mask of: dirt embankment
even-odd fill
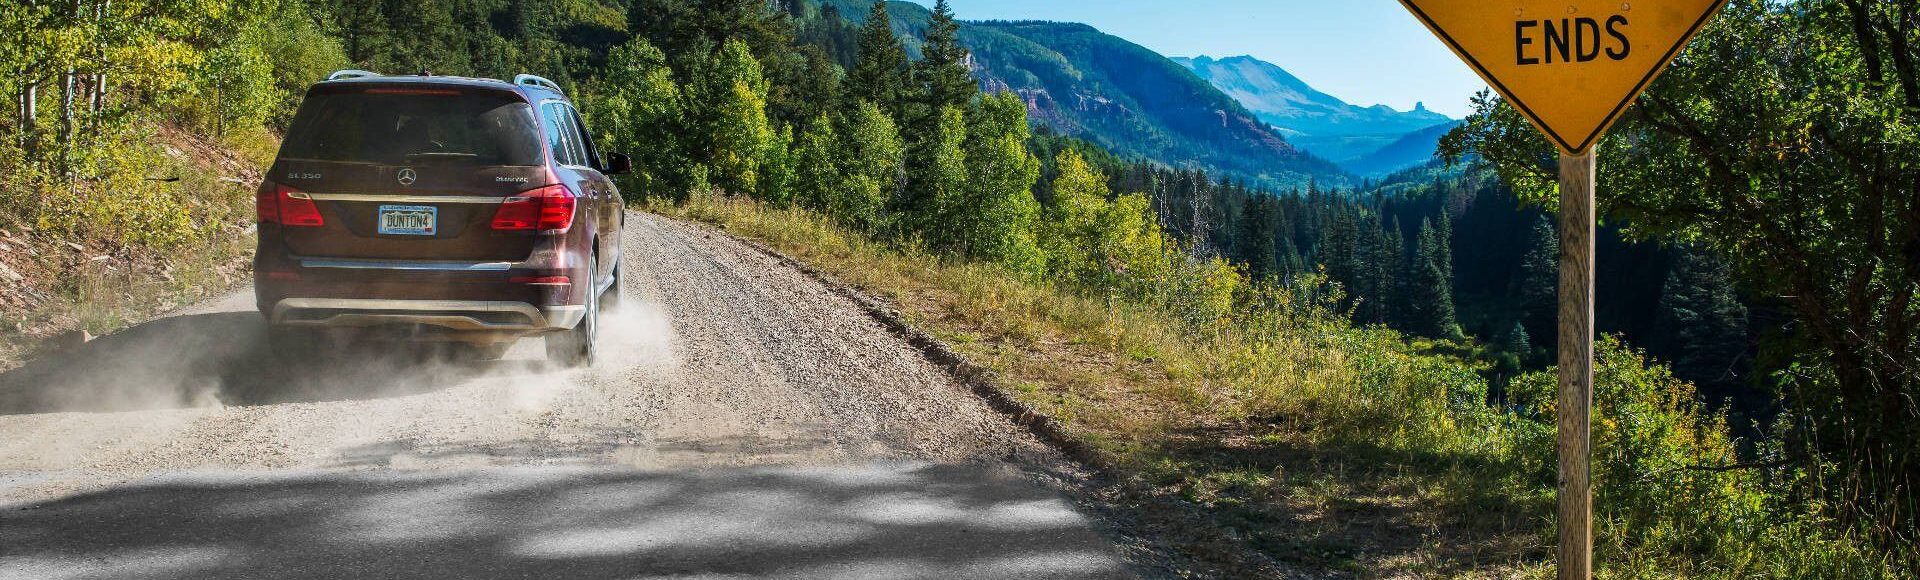
[[[153,248],[122,243],[100,236],[49,231],[36,227],[31,217],[0,209],[0,369],[8,369],[54,350],[70,347],[93,334],[99,334],[177,307],[188,301],[223,292],[243,280],[249,244],[243,244],[249,232],[243,224],[225,224],[203,243],[170,248]],[[175,168],[147,178],[158,184],[180,181],[184,171],[197,180],[250,190],[262,180],[261,169],[237,152],[201,135],[163,124],[156,129],[155,143]],[[209,195],[209,201],[227,198]]]

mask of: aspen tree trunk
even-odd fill
[[[62,76],[61,93],[61,121],[58,134],[59,160],[59,168],[63,173],[69,170],[73,147],[74,125],[74,103],[77,86],[77,71],[73,63],[69,61]],[[73,21],[79,22],[81,14],[81,4],[79,0],[75,0],[70,14]]]
[[[19,112],[19,141],[22,148],[30,158],[34,152],[35,144],[34,133],[36,129],[37,113],[38,83],[36,75],[38,71],[33,70],[33,66],[29,61],[21,72],[23,76],[30,79],[20,93]],[[36,4],[36,0],[28,0],[29,7]]]
[[[107,75],[104,70],[105,58],[101,55],[96,72],[92,75],[91,112],[96,115],[103,111],[107,84]],[[99,5],[96,15],[96,19],[99,24],[98,28],[104,32],[111,6],[111,0],[103,0]],[[96,51],[102,51],[104,39],[94,42]]]
[[[32,154],[33,136],[36,127],[37,105],[37,83],[29,83],[18,95],[19,116],[18,139],[22,148],[30,155]]]
[[[61,90],[61,123],[58,135],[58,146],[60,150],[59,166],[62,172],[66,171],[70,162],[73,148],[74,122],[74,93],[76,89],[77,71],[70,66],[64,72]]]

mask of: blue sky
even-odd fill
[[[1404,111],[1423,100],[1431,110],[1456,117],[1466,115],[1468,98],[1485,85],[1395,0],[948,0],[962,20],[1022,19],[1082,22],[1169,56],[1209,55],[1217,57],[1247,54],[1279,65],[1320,90],[1357,105],[1385,104]],[[934,0],[913,0],[931,6]]]

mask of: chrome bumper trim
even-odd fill
[[[359,327],[392,324],[417,324],[458,330],[493,331],[525,331],[530,332],[571,329],[585,316],[585,306],[565,306],[541,308],[522,302],[490,301],[296,298],[287,298],[274,305],[270,318],[271,323],[298,326],[341,327]],[[482,314],[516,314],[525,321],[507,323],[481,319]],[[340,311],[321,319],[297,319],[291,315],[312,310]]]
[[[302,267],[311,268],[363,269],[374,269],[416,271],[506,271],[511,269],[512,264],[508,262],[453,262],[431,261],[381,260],[347,260],[312,258],[304,258],[300,260]]]
[[[349,201],[403,203],[453,203],[476,204],[500,204],[506,196],[443,196],[392,194],[357,194],[335,193],[309,193],[311,199],[319,201]]]

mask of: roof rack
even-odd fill
[[[344,79],[384,76],[378,73],[363,70],[353,69],[346,69],[333,72],[325,79],[329,81]]]
[[[526,85],[542,87],[552,90],[553,92],[565,94],[563,90],[553,81],[539,76],[528,74],[519,74],[514,77],[513,82],[514,85]]]

